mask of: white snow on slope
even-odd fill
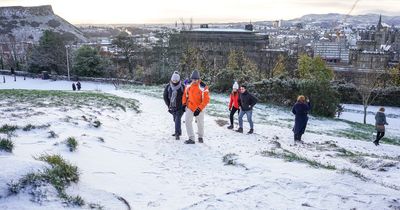
[[[400,209],[400,192],[389,184],[399,185],[399,168],[398,161],[400,150],[399,146],[385,145],[376,148],[372,143],[307,133],[303,137],[308,143],[332,141],[339,147],[355,152],[378,156],[377,158],[366,156],[362,158],[371,159],[370,165],[374,166],[377,162],[394,161],[396,165],[384,171],[365,168],[344,158],[339,158],[330,150],[317,150],[318,144],[299,146],[292,146],[292,133],[290,128],[260,124],[255,124],[256,134],[252,135],[238,134],[218,125],[215,117],[206,116],[205,131],[205,144],[186,145],[172,138],[173,125],[172,120],[162,100],[130,91],[114,90],[113,86],[83,82],[83,90],[99,90],[127,98],[134,98],[140,101],[142,113],[137,114],[132,111],[125,112],[116,110],[103,112],[96,117],[104,124],[98,129],[90,127],[80,119],[83,114],[93,113],[91,109],[84,108],[77,110],[60,108],[34,109],[36,113],[44,110],[46,114],[10,122],[2,118],[0,125],[7,123],[23,126],[29,123],[41,124],[50,123],[50,128],[60,135],[59,139],[51,140],[47,138],[47,130],[34,130],[30,132],[18,131],[13,139],[16,148],[12,154],[0,152],[1,165],[7,169],[0,172],[0,209],[57,209],[61,205],[54,201],[50,201],[40,206],[29,201],[29,195],[21,195],[5,198],[6,185],[2,184],[17,179],[27,172],[41,167],[43,163],[36,161],[31,157],[44,153],[59,154],[78,166],[81,172],[81,178],[78,184],[71,186],[68,193],[80,195],[87,201],[101,204],[107,209],[125,209],[124,205],[111,194],[124,197],[130,204],[133,209],[310,209],[309,205],[315,209]],[[272,149],[275,135],[283,148],[305,157],[334,165],[339,169],[350,168],[371,179],[364,181],[348,173],[341,174],[338,170],[317,169],[303,163],[285,161],[260,155],[262,151]],[[62,81],[24,80],[19,77],[17,82],[0,83],[0,89],[20,88],[31,89],[52,89],[70,90],[71,82]],[[76,136],[80,144],[76,153],[70,153],[61,142],[69,136]],[[224,165],[221,158],[228,153],[234,153],[238,155],[237,161],[245,167]],[[67,115],[72,118],[70,123],[62,121]],[[99,142],[98,137],[104,137],[105,143]],[[187,137],[183,124],[183,138]],[[245,131],[249,127],[245,123]],[[11,76],[6,79],[11,82]],[[61,144],[55,146],[56,141]]]

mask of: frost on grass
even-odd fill
[[[280,149],[276,150],[275,149],[271,150],[265,150],[261,152],[261,155],[268,157],[279,158],[289,162],[296,162],[305,163],[315,168],[322,168],[332,170],[336,170],[336,166],[329,164],[325,164],[318,162],[318,161],[306,158],[285,149]]]
[[[66,144],[70,151],[71,152],[72,152],[76,151],[78,144],[77,140],[73,137],[68,137],[66,141]]]
[[[38,125],[37,125],[28,124],[21,129],[24,131],[30,131],[36,129],[44,129],[50,127],[50,124]]]
[[[53,131],[49,131],[48,134],[49,132],[48,138],[58,138],[58,135]]]
[[[238,155],[234,153],[230,153],[225,155],[224,155],[222,159],[223,163],[225,163],[225,165],[239,166],[245,168],[247,171],[248,169],[243,163],[239,163],[238,160]]]
[[[18,126],[14,125],[5,124],[1,126],[0,129],[0,133],[7,134],[9,136],[13,134],[18,128]]]
[[[31,201],[38,203],[42,203],[50,200],[53,195],[55,195],[67,206],[81,206],[85,205],[85,201],[79,196],[70,196],[65,191],[68,186],[79,181],[79,173],[78,168],[65,160],[59,155],[43,155],[35,159],[48,163],[50,167],[46,167],[45,169],[26,174],[16,182],[12,181],[8,185],[9,196],[15,195],[19,193],[28,193],[31,197]]]
[[[80,92],[78,95],[68,91],[42,90],[0,90],[0,98],[5,98],[8,102],[12,103],[24,104],[29,103],[30,107],[55,107],[68,106],[74,108],[79,108],[85,106],[100,108],[108,107],[120,109],[126,112],[128,109],[136,111],[138,113],[140,112],[139,107],[139,103],[137,100],[120,97],[109,94],[93,92]]]
[[[0,151],[10,152],[11,153],[14,147],[14,145],[11,139],[5,139],[1,138],[0,141]]]

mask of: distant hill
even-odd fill
[[[313,14],[305,15],[300,18],[290,20],[290,22],[299,22],[311,24],[314,23],[324,23],[333,25],[339,23],[343,23],[350,24],[354,26],[365,25],[377,25],[379,18],[380,14],[375,14],[355,15],[355,16],[333,13],[327,14]],[[394,25],[396,26],[400,26],[400,16],[386,16],[382,15],[382,23],[386,24],[390,26]]]
[[[67,40],[82,42],[88,41],[81,31],[76,27],[54,13],[50,5],[45,6],[29,7],[0,7],[0,42],[5,42],[10,41],[10,37],[14,37],[16,42],[22,42],[26,41],[33,42],[37,42],[40,38],[45,30],[52,30],[64,35]]]

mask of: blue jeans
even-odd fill
[[[182,111],[176,111],[172,113],[173,116],[173,120],[175,125],[175,134],[181,135],[182,134],[181,127],[181,120],[183,113]]]
[[[246,111],[244,111],[240,110],[239,117],[239,127],[242,128],[243,128],[243,116],[246,114],[248,122],[249,122],[251,130],[252,129],[253,129],[252,113],[252,110]]]

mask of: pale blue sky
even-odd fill
[[[191,17],[195,23],[208,22],[226,22],[269,20],[286,19],[290,19],[311,13],[315,14],[328,13],[332,12],[345,14],[349,12],[355,0],[0,0],[0,6],[33,6],[49,4],[53,6],[54,12],[72,23],[173,23],[183,17],[187,22]],[[400,0],[361,0],[351,14],[380,13],[387,15],[400,15]]]

